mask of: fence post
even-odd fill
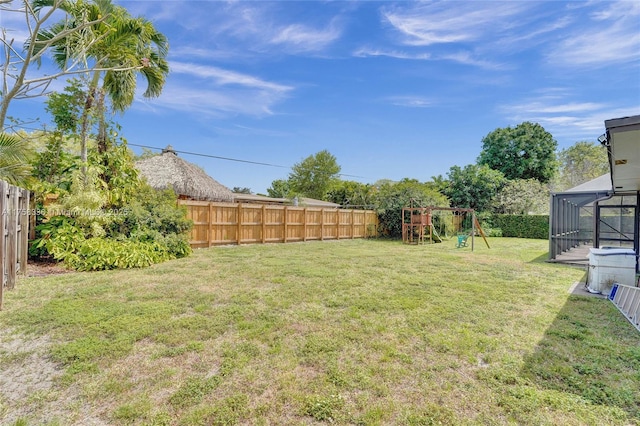
[[[23,274],[27,274],[28,252],[30,214],[30,191],[23,189],[20,192],[21,198],[20,207],[20,211],[18,216],[20,236],[19,237],[19,242],[20,250],[18,254],[19,258],[19,273]]]

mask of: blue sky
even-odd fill
[[[446,175],[451,166],[475,163],[483,137],[495,129],[530,121],[540,123],[565,148],[581,140],[595,141],[604,131],[604,119],[640,114],[640,2],[478,1],[413,2],[289,1],[116,1],[134,14],[147,17],[169,38],[171,71],[161,97],[147,101],[140,96],[125,114],[117,118],[129,143],[162,147],[171,144],[175,149],[284,166],[272,167],[183,155],[227,187],[246,187],[263,194],[274,179],[286,178],[293,164],[325,148],[336,156],[346,178],[368,183],[381,179],[397,180],[407,177],[427,181],[436,175]],[[36,108],[35,101],[16,101],[24,104],[16,108]]]

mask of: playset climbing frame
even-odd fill
[[[410,206],[403,208],[402,213],[402,228],[403,242],[407,244],[419,244],[441,242],[442,238],[434,226],[434,212],[444,211],[453,213],[453,228],[458,232],[456,248],[467,247],[469,236],[471,240],[471,249],[474,250],[474,238],[477,233],[481,236],[489,249],[490,247],[485,235],[475,215],[474,209],[464,208],[438,207],[431,206],[427,207],[419,206],[415,206],[413,200]],[[462,227],[465,218],[470,218],[471,228],[468,233],[458,231],[465,231]]]

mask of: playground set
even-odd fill
[[[456,248],[468,247],[468,240],[471,239],[471,250],[474,250],[474,236],[480,235],[489,249],[489,244],[477,218],[474,209],[468,208],[458,208],[427,206],[429,207],[415,206],[413,200],[410,206],[404,207],[402,211],[402,227],[403,243],[410,244],[437,243],[450,238],[448,227],[456,236]],[[451,215],[451,227],[447,225],[448,219],[447,215]]]

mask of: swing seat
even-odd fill
[[[457,238],[457,242],[456,247],[457,248],[467,247],[467,242],[469,235],[467,234],[458,234]]]

